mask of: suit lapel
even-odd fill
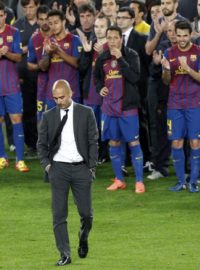
[[[78,144],[78,125],[80,117],[78,108],[77,103],[74,102],[73,105],[73,110],[74,108],[73,115],[73,121],[74,133],[76,144],[77,146]]]

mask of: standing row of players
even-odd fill
[[[66,23],[64,14],[57,10],[48,11],[48,8],[44,6],[38,7],[37,14],[40,30],[34,33],[29,42],[28,65],[30,70],[39,71],[38,80],[38,119],[40,119],[41,115],[44,110],[55,106],[55,102],[52,98],[51,93],[53,83],[58,79],[66,79],[71,84],[73,91],[73,97],[75,101],[80,102],[82,93],[84,104],[92,106],[99,120],[100,108],[102,102],[101,97],[103,97],[102,112],[103,110],[103,139],[109,139],[110,151],[110,155],[115,175],[115,182],[107,189],[112,190],[125,187],[124,179],[121,171],[121,166],[123,163],[123,152],[122,141],[128,142],[131,154],[131,159],[136,175],[136,180],[135,191],[142,194],[145,190],[143,182],[143,157],[138,138],[139,138],[138,117],[139,97],[137,86],[140,79],[140,74],[139,61],[143,69],[143,62],[147,60],[146,56],[138,58],[137,54],[133,57],[133,51],[126,48],[123,44],[124,41],[127,46],[127,40],[123,41],[122,33],[131,32],[133,21],[135,14],[129,9],[125,8],[118,10],[116,18],[118,27],[110,27],[110,21],[103,15],[99,15],[95,20],[95,12],[90,5],[86,5],[79,8],[79,16],[88,12],[94,16],[94,29],[96,36],[95,41],[88,41],[85,35],[78,31],[80,39],[69,32],[66,28]],[[199,170],[199,158],[198,154],[199,148],[199,128],[196,124],[195,136],[196,144],[191,144],[191,148],[198,151],[190,151],[194,157],[191,161],[191,169],[192,173],[190,191],[198,191],[196,183]],[[181,165],[175,167],[177,171],[178,181],[178,186],[175,187],[175,191],[185,188],[185,178],[183,178],[183,155],[181,151]],[[147,51],[154,49],[157,36],[161,36],[163,30],[155,30],[149,35],[156,35],[151,40],[147,42]],[[177,1],[171,0],[173,8],[172,13],[175,15],[173,19],[184,19],[176,14]],[[80,92],[78,67],[85,76],[82,82],[82,91]],[[164,13],[168,9],[166,1],[162,1],[164,18],[171,16]],[[98,60],[103,58],[102,65],[95,64],[97,58],[100,53],[101,55]],[[186,25],[184,29],[190,35],[192,30]],[[192,95],[186,91],[183,98],[186,99]],[[183,81],[187,80],[189,75],[185,73],[181,73],[187,77],[182,76]],[[186,47],[186,51],[190,49],[192,43],[188,42]],[[181,148],[182,144],[178,145],[174,144],[173,148]],[[178,68],[182,67],[182,62],[177,62]],[[185,136],[184,131],[181,134],[175,135],[181,137]],[[194,57],[198,63],[198,54],[196,53]],[[189,123],[183,118],[184,125]],[[6,156],[4,156],[5,165],[7,161]],[[197,121],[192,117],[192,123]],[[180,128],[185,131],[185,126]],[[179,50],[182,47],[178,44]],[[172,140],[178,139],[173,137]],[[197,108],[197,116],[199,111]],[[172,123],[168,126],[172,127]],[[176,75],[180,73],[175,72]],[[172,152],[179,152],[175,150]]]

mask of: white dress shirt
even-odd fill
[[[66,162],[70,163],[75,162],[79,162],[83,161],[83,160],[82,156],[78,152],[76,144],[74,135],[73,116],[74,111],[73,102],[72,102],[70,106],[66,109],[70,110],[68,112],[68,118],[63,128],[61,135],[61,143],[60,147],[58,151],[55,155],[53,159],[55,161],[62,162]],[[60,111],[61,119],[63,118],[66,113],[65,110],[61,109]]]
[[[123,33],[124,45],[127,46],[128,39],[131,32],[133,28],[134,27],[130,27],[129,29],[124,32]]]

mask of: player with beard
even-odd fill
[[[45,100],[46,88],[48,80],[48,73],[46,72],[41,71],[39,66],[38,64],[41,59],[42,59],[43,45],[44,39],[50,35],[50,29],[48,23],[48,14],[49,10],[48,6],[43,5],[38,8],[37,13],[37,22],[40,28],[32,36],[29,41],[28,48],[28,56],[27,61],[28,69],[34,71],[40,71],[38,72],[37,83],[37,105],[38,119],[38,123],[41,119],[42,113],[44,112],[45,108]]]
[[[190,22],[186,20],[176,22],[175,28],[177,39],[177,45],[166,50],[162,61],[163,69],[163,79],[166,84],[169,84],[170,90],[169,89],[168,108],[168,118],[167,122],[168,128],[168,136],[172,143],[172,153],[174,166],[178,180],[176,185],[170,188],[171,191],[179,191],[186,188],[184,163],[185,165],[185,157],[183,147],[184,138],[187,137],[190,142],[190,162],[191,166],[190,181],[188,186],[189,192],[198,192],[197,179],[199,175],[200,165],[200,99],[200,48],[196,45],[192,44],[191,39],[192,28]]]
[[[146,45],[146,54],[151,55],[155,49],[156,49],[160,42],[161,42],[167,38],[166,34],[167,24],[171,21],[175,19],[179,20],[180,19],[184,19],[181,15],[177,13],[178,1],[179,0],[161,0],[161,8],[163,15],[163,16],[158,18],[152,22],[150,29],[150,31]]]

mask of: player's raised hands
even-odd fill
[[[158,65],[161,64],[162,56],[162,52],[160,49],[158,53],[155,49],[153,52],[153,56],[152,54],[153,58],[153,60],[154,64]]]
[[[92,41],[88,41],[87,38],[83,32],[78,28],[76,28],[76,30],[78,34],[82,44],[83,48],[85,52],[90,52],[92,49]]]

